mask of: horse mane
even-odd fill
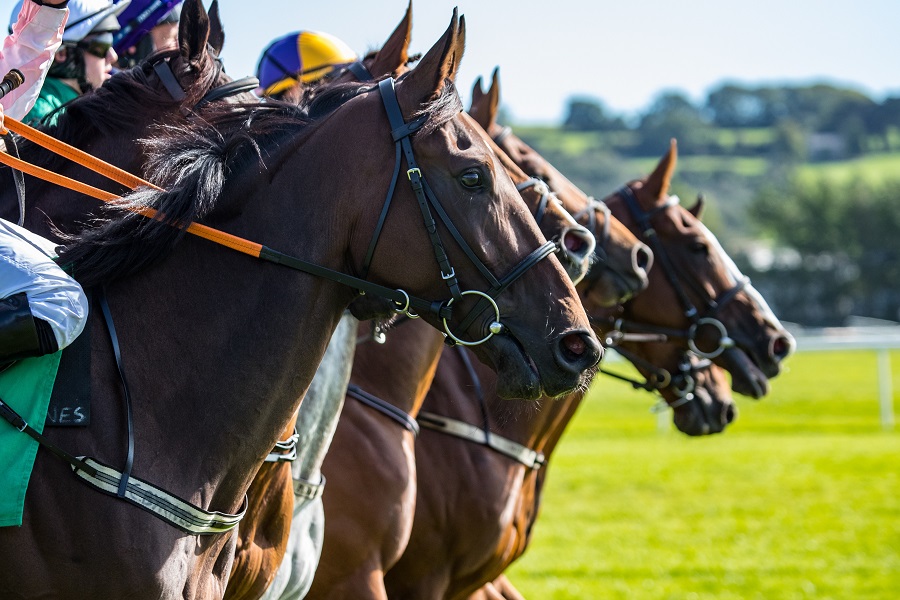
[[[103,216],[81,232],[65,238],[66,244],[60,251],[60,263],[72,266],[75,277],[87,288],[136,273],[162,260],[183,237],[189,224],[212,216],[227,181],[244,173],[251,167],[265,169],[269,150],[281,146],[287,138],[296,144],[298,136],[307,134],[328,115],[354,97],[374,89],[374,85],[349,82],[321,90],[297,104],[275,100],[250,105],[234,104],[211,108],[203,117],[175,125],[160,125],[154,135],[141,141],[147,156],[147,178],[165,190],[140,189],[105,207]],[[434,100],[417,113],[429,115],[420,133],[430,126],[432,130],[460,112],[462,105],[452,84],[448,84]],[[149,207],[160,214],[154,220],[136,213]]]
[[[99,88],[78,97],[69,103],[59,112],[56,124],[37,126],[40,130],[72,146],[83,148],[92,140],[100,136],[110,136],[115,133],[132,132],[136,135],[146,122],[136,116],[155,106],[161,115],[180,115],[177,109],[182,103],[174,99],[163,87],[151,85],[150,78],[154,64],[167,59],[171,60],[179,55],[178,50],[164,50],[153,54],[140,64],[130,69],[118,71]],[[23,153],[41,153],[44,158],[41,163],[51,170],[59,171],[67,160],[30,142],[22,145]],[[197,83],[190,88],[204,91],[211,88],[220,73],[220,69],[205,69]]]

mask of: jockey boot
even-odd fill
[[[50,324],[43,320],[33,317],[26,294],[22,292],[0,300],[0,367],[22,358],[34,357],[56,352],[58,345]]]

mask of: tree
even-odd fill
[[[643,115],[638,129],[641,140],[639,148],[642,153],[656,156],[664,153],[668,147],[669,139],[676,138],[679,144],[679,150],[685,154],[700,153],[707,149],[711,138],[710,126],[703,117],[700,110],[695,106],[680,92],[666,92],[657,97],[647,112]]]
[[[584,98],[571,98],[568,104],[567,113],[563,125],[565,129],[580,131],[610,131],[627,129],[621,117],[610,115],[599,100]]]

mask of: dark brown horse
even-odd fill
[[[324,481],[321,475],[322,462],[330,444],[343,403],[356,335],[356,320],[346,315],[332,339],[296,419],[297,439],[293,461],[268,460],[261,466],[248,491],[248,510],[240,525],[234,563],[225,593],[224,600],[246,600],[259,598],[302,597],[309,591],[321,551],[324,514],[321,497]],[[365,73],[377,79],[387,75],[396,77],[406,72],[409,61],[408,49],[411,33],[411,3],[404,16],[380,50],[371,52],[360,61]],[[297,85],[286,92],[283,99],[298,103],[304,100],[304,86],[299,80]],[[348,69],[323,83],[320,87],[355,80],[354,70]],[[291,423],[281,439],[290,441],[295,425]]]
[[[459,352],[448,352],[442,357],[437,374],[418,418],[424,429],[415,449],[419,482],[415,522],[406,553],[384,579],[391,598],[438,598],[495,597],[499,587],[507,588],[508,597],[516,598],[508,581],[491,584],[526,549],[537,515],[547,462],[583,397],[582,391],[552,402],[543,399],[537,407],[496,402],[492,376]],[[695,216],[680,208],[666,195],[674,167],[674,147],[648,179],[628,184],[629,192],[644,198],[647,208],[661,206],[653,222],[667,242],[661,249],[672,257],[671,246],[703,242],[710,244],[706,262],[677,263],[698,289],[722,298],[733,286],[727,258],[707,231],[698,228]],[[731,405],[720,371],[702,371],[697,375],[702,385],[693,402],[684,402],[675,411],[694,410],[690,428],[705,426],[694,433],[721,431],[732,416],[723,407]],[[686,317],[671,280],[653,275],[660,267],[658,258],[647,289],[625,304],[629,316],[644,323]],[[750,309],[718,314],[729,331],[754,320],[766,311],[751,299],[746,300]],[[683,337],[666,349],[682,357],[688,348]],[[755,326],[758,336],[766,336],[770,322],[760,317]],[[603,200],[618,216],[616,196]],[[599,308],[582,295],[589,316]],[[446,435],[470,427],[469,437]],[[649,357],[667,364],[662,356]],[[699,304],[704,298],[699,296],[692,300]],[[459,467],[478,464],[478,468]],[[637,304],[645,296],[649,301]],[[745,287],[735,293],[743,295]]]
[[[166,128],[148,144],[152,179],[171,191],[141,191],[129,198],[132,206],[153,206],[161,219],[113,215],[107,224],[83,233],[62,253],[83,283],[105,285],[134,411],[126,422],[114,353],[101,314],[91,316],[93,419],[90,429],[51,431],[55,445],[120,467],[131,446],[136,450],[124,469],[145,484],[112,474],[132,499],[136,488],[194,504],[189,515],[209,510],[239,514],[252,477],[293,416],[339,317],[361,287],[400,302],[393,290],[402,287],[411,301],[400,307],[463,339],[484,340],[476,351],[500,371],[503,395],[526,397],[563,394],[584,383],[584,371],[599,359],[599,348],[570,283],[557,261],[535,260],[546,246],[519,194],[472,122],[461,113],[452,81],[462,54],[462,23],[455,15],[446,33],[413,71],[394,84],[345,88],[321,96],[303,112],[291,107],[221,111],[178,131]],[[0,588],[27,597],[221,597],[231,564],[235,538],[233,534],[194,535],[171,525],[156,514],[84,484],[94,467],[83,463],[74,477],[68,464],[40,450],[26,497],[23,527],[0,531]],[[233,235],[267,242],[256,251],[275,265],[177,232],[193,220],[226,229]],[[448,305],[448,280],[467,290],[496,290],[493,272],[510,284],[496,297],[497,311],[469,313],[468,296]],[[413,183],[427,181],[429,211],[417,199],[418,187],[391,184],[397,136]],[[352,287],[286,268],[290,265],[338,277],[309,265],[360,274],[368,262],[368,282],[340,277]],[[391,208],[370,261],[365,258],[382,211],[371,190],[393,191]],[[438,236],[458,243],[444,244],[415,225],[432,210],[441,213]],[[431,255],[442,247],[455,277],[441,278]],[[525,267],[519,282],[504,275]]]
[[[213,1],[208,14],[199,0],[186,0],[179,25],[179,47],[177,51],[165,51],[150,57],[147,62],[132,69],[118,72],[100,88],[73,101],[61,114],[58,124],[45,130],[48,134],[132,173],[142,173],[146,159],[138,140],[147,136],[160,127],[179,127],[224,103],[254,102],[252,81],[245,79],[236,82],[225,73],[219,56],[224,42],[224,33],[219,18],[217,1]],[[26,206],[24,224],[27,229],[58,240],[58,229],[71,233],[102,210],[102,202],[26,175],[25,180]],[[117,193],[128,191],[97,174],[29,142],[20,143],[22,159],[91,185]],[[15,222],[20,216],[14,185],[3,185],[0,189],[0,217]],[[11,183],[13,178],[3,166],[0,177]]]

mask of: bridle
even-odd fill
[[[637,223],[642,237],[651,248],[657,261],[675,292],[683,309],[683,313],[690,323],[687,329],[668,328],[622,318],[615,318],[601,322],[594,318],[590,319],[602,327],[612,325],[612,329],[605,334],[604,345],[620,354],[648,374],[644,382],[601,368],[600,372],[629,383],[636,389],[651,391],[670,390],[677,399],[667,405],[673,409],[694,399],[697,372],[710,367],[711,360],[735,345],[724,324],[717,317],[718,312],[749,284],[749,278],[741,277],[736,284],[715,298],[709,297],[707,293],[689,279],[679,277],[679,272],[656,233],[651,222],[654,216],[679,203],[679,199],[676,195],[669,196],[665,202],[649,211],[644,211],[630,187],[624,186],[618,192],[624,199],[630,213]],[[621,342],[665,342],[671,338],[686,340],[687,347],[683,352],[675,373],[659,367],[621,346]],[[705,351],[698,347],[696,340],[699,330],[706,326],[713,327],[718,333],[718,344],[713,350]],[[703,316],[688,296],[682,281],[686,282],[699,297],[705,298]],[[692,355],[699,357],[699,361],[692,359]]]
[[[734,299],[749,283],[749,278],[741,276],[736,284],[716,297],[711,297],[690,279],[679,277],[679,272],[657,235],[651,221],[655,215],[679,203],[679,198],[673,194],[662,204],[649,211],[643,211],[631,187],[625,186],[618,193],[626,200],[626,205],[639,227],[641,235],[651,248],[657,261],[675,292],[683,309],[683,314],[691,324],[684,330],[660,327],[623,319],[616,320],[614,329],[624,333],[629,332],[658,333],[672,338],[685,339],[688,347],[693,353],[702,358],[713,359],[736,344],[728,334],[727,328],[717,316],[721,309]],[[716,349],[705,351],[697,346],[697,337],[701,327],[713,327],[719,334]],[[702,314],[689,298],[682,281],[687,283],[699,297],[705,298]]]
[[[363,279],[367,275],[394,193],[401,169],[401,158],[405,159],[407,167],[406,175],[417,200],[439,269],[441,278],[448,287],[452,298],[443,302],[418,301],[401,290],[406,299],[403,303],[394,301],[395,310],[411,318],[419,317],[418,307],[424,306],[441,320],[449,344],[471,346],[482,344],[495,335],[504,331],[496,298],[514,282],[542,260],[559,249],[559,244],[551,241],[544,243],[524,258],[502,279],[496,278],[465,240],[428,184],[415,158],[410,137],[426,123],[428,116],[423,115],[408,123],[404,120],[396,95],[393,78],[387,77],[377,84],[388,117],[395,146],[394,168],[389,188],[363,263],[362,272]],[[487,292],[475,290],[461,290],[457,278],[437,229],[432,209],[472,263],[490,285]],[[465,295],[479,296],[479,301],[463,320],[460,329],[466,330],[487,307],[493,308],[495,318],[490,324],[488,334],[480,340],[466,342],[451,331],[448,322],[453,303],[462,300]]]

